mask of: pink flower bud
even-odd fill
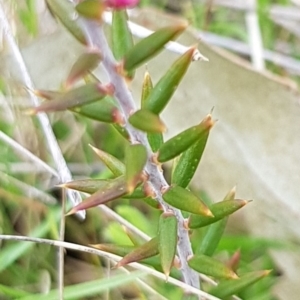
[[[107,6],[112,7],[110,8],[120,9],[128,7],[132,7],[136,6],[139,2],[139,0],[106,0],[105,2]]]

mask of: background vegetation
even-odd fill
[[[65,226],[65,235],[64,240],[75,244],[86,245],[107,242],[130,245],[131,241],[116,217],[105,211],[96,208],[87,211],[87,221],[82,222],[73,216],[67,217],[65,225],[61,224],[61,207],[64,196],[60,190],[54,187],[53,177],[46,174],[36,161],[29,160],[5,139],[1,137],[0,158],[0,213],[0,233],[47,238],[55,240],[61,239],[60,226]],[[0,255],[0,299],[34,299],[31,293],[46,292],[57,285],[59,273],[58,250],[48,245],[8,241],[2,241]],[[115,129],[108,125],[96,123],[83,117],[63,112],[50,117],[54,132],[66,160],[75,178],[107,178],[111,175],[90,149],[88,143],[104,150],[123,160],[124,140]],[[148,299],[161,297],[153,292],[146,291],[135,284],[123,285],[119,288],[110,288],[129,280],[134,279],[118,270],[109,270],[110,262],[97,256],[82,252],[67,250],[64,267],[64,280],[66,286],[71,286],[69,299]],[[287,248],[291,245],[272,240],[254,238],[240,233],[236,234],[235,229],[229,227],[218,246],[215,256],[226,262],[235,255],[240,255],[240,268],[245,271],[252,271],[260,269],[273,269],[271,275],[239,295],[243,299],[267,300],[276,299],[271,290],[281,274],[268,254],[269,249]],[[0,79],[1,89],[2,118],[0,120],[0,129],[3,135],[11,137],[44,161],[49,161],[49,156],[41,133],[35,120],[26,118],[22,114],[22,101],[26,94],[22,86],[3,75]],[[247,33],[244,26],[243,12],[220,7],[215,9],[194,1],[179,10],[196,28],[247,42]],[[35,0],[26,1],[13,1],[5,6],[9,20],[15,30],[15,35],[21,48],[41,38],[39,6]],[[293,59],[299,58],[299,40],[296,36],[274,23],[268,16],[268,10],[273,1],[264,0],[257,3],[264,48],[276,51],[281,45]],[[126,200],[122,199],[107,205],[118,215],[149,236],[155,236],[159,212],[139,200]],[[168,299],[180,299],[183,290],[153,278],[146,281],[150,286],[154,286],[158,294]],[[291,74],[285,69],[271,62],[267,64],[268,69],[282,75],[299,79],[297,74]],[[194,191],[207,201],[211,201],[208,192],[193,186]],[[7,108],[3,98],[14,99],[14,105]],[[104,280],[100,285],[99,279],[117,275],[113,282]],[[193,237],[194,242],[205,234],[205,229],[197,232],[198,237]],[[2,56],[7,55],[8,50],[4,43]],[[149,1],[141,1],[141,7],[150,5]],[[169,5],[160,3],[159,8],[166,9]],[[285,6],[290,1],[276,1]],[[91,285],[79,285],[91,281]],[[100,292],[99,285],[106,289]],[[79,296],[83,290],[87,294]]]

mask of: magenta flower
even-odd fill
[[[120,9],[128,7],[132,7],[136,6],[139,2],[139,0],[106,0],[105,2],[107,6],[112,7],[110,8]]]

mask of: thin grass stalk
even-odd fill
[[[59,299],[62,300],[64,299],[64,254],[65,250],[63,247],[59,247],[58,252],[58,281]],[[66,199],[66,193],[65,189],[62,189],[62,193],[61,212],[61,216],[59,232],[59,239],[60,241],[64,241],[65,235],[65,227]]]
[[[85,246],[62,241],[30,237],[26,236],[10,235],[0,235],[0,240],[21,241],[31,242],[41,244],[46,244],[57,247],[61,247],[77,251],[86,252],[92,254],[97,255],[101,257],[110,259],[115,262],[121,261],[122,257],[109,253],[93,248]],[[207,300],[222,300],[218,298],[200,290],[174,278],[169,277],[169,283],[181,288],[187,292],[192,293],[201,297]],[[147,274],[151,275],[165,282],[165,276],[164,274],[153,269],[138,263],[131,263],[130,267],[147,272]]]
[[[11,138],[2,131],[0,129],[0,140],[1,140],[7,144],[23,157],[24,159],[28,159],[35,163],[36,164],[49,173],[57,178],[59,178],[59,176],[57,172],[50,166],[20,144]]]

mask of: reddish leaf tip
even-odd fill
[[[122,126],[126,125],[125,124],[125,120],[124,116],[120,110],[116,108],[112,111],[113,122],[118,124]]]
[[[99,91],[105,94],[112,96],[114,94],[115,90],[115,88],[113,84],[111,83],[109,83],[105,85],[101,84],[99,84],[98,87]]]

